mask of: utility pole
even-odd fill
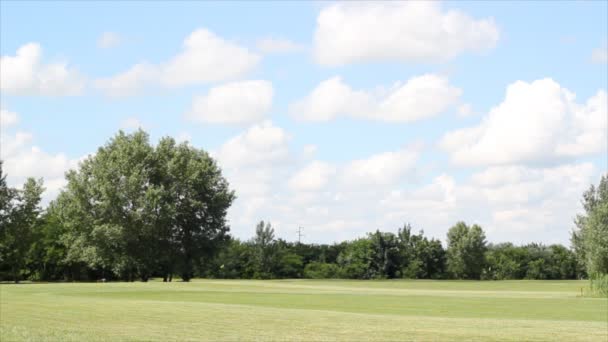
[[[301,237],[305,235],[302,234],[302,227],[298,227],[297,233],[298,237],[298,244],[302,243],[301,242]]]

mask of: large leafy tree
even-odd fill
[[[469,227],[463,222],[459,222],[449,230],[447,236],[448,240],[447,259],[447,266],[448,270],[455,278],[470,279],[480,279],[484,267],[485,261],[484,255],[487,248],[486,245],[485,234],[480,226],[476,225]]]
[[[22,272],[25,267],[28,255],[34,241],[35,233],[42,211],[40,206],[41,196],[44,190],[42,184],[42,180],[36,180],[32,178],[28,178],[23,186],[23,188],[19,190],[8,187],[6,181],[6,177],[3,173],[2,168],[2,164],[0,162],[0,263],[8,267],[12,278],[16,284],[21,280]]]
[[[144,281],[156,271],[160,269],[166,279],[177,273],[186,281],[193,277],[197,265],[203,257],[214,252],[218,243],[225,239],[228,228],[225,217],[228,209],[235,197],[214,160],[206,152],[194,148],[187,144],[176,144],[172,138],[163,138],[156,148],[150,145],[148,135],[140,130],[131,134],[120,132],[92,156],[81,163],[79,169],[68,173],[68,185],[56,202],[63,222],[67,227],[66,241],[69,251],[66,258],[68,262],[83,261],[90,267],[130,280],[137,275]]]
[[[579,267],[585,269],[588,275],[593,276],[600,274],[608,274],[608,176],[603,175],[597,187],[593,185],[584,193],[582,203],[585,212],[575,219],[576,228],[572,233],[572,244],[576,253]]]

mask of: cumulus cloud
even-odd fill
[[[105,32],[101,34],[102,35],[98,38],[97,45],[98,47],[103,49],[107,49],[112,48],[119,46],[122,42],[122,38],[118,33],[112,32]]]
[[[592,62],[600,64],[604,64],[608,63],[608,46],[604,46],[604,47],[593,49],[591,58]]]
[[[294,238],[293,231],[299,226],[303,226],[309,240],[329,242],[344,239],[351,239],[375,229],[394,231],[405,222],[411,222],[416,229],[424,229],[428,235],[443,239],[449,227],[460,220],[481,224],[487,232],[491,241],[508,241],[522,242],[541,241],[567,243],[573,218],[580,209],[579,196],[592,182],[597,181],[598,172],[592,163],[575,163],[549,167],[534,167],[523,165],[501,165],[489,167],[467,176],[456,178],[445,173],[429,176],[418,171],[426,167],[420,162],[423,149],[421,144],[410,145],[400,149],[378,153],[349,161],[335,162],[294,158],[289,147],[289,134],[269,121],[253,126],[224,143],[214,154],[239,197],[228,213],[232,230],[238,237],[250,237],[253,232],[253,223],[261,219],[270,220],[276,228],[279,236],[289,239]]]
[[[13,187],[21,187],[27,177],[43,178],[46,190],[43,196],[43,202],[47,203],[58,194],[59,190],[65,185],[64,173],[71,168],[75,168],[78,164],[78,159],[71,159],[63,153],[50,153],[43,150],[34,144],[34,137],[30,132],[4,130],[0,136],[0,158],[3,162],[3,171],[7,176],[7,183]]]
[[[233,79],[241,76],[255,67],[262,57],[231,41],[226,40],[205,29],[198,29],[190,34],[184,41],[182,51],[166,62],[159,64],[154,64],[143,62],[135,65],[126,71],[111,77],[96,80],[96,86],[112,96],[126,96],[135,94],[147,86],[160,86],[172,88],[196,84],[202,84]]]
[[[441,139],[440,146],[450,154],[452,161],[459,164],[472,165],[522,163],[533,163],[592,154],[606,150],[606,135],[608,130],[607,117],[608,98],[605,90],[600,90],[583,104],[575,102],[575,94],[551,79],[542,79],[530,83],[518,81],[508,86],[504,100],[484,117],[479,125],[449,132]]]
[[[459,10],[443,10],[440,3],[432,1],[406,1],[402,2],[354,2],[333,4],[322,9],[317,19],[317,26],[314,38],[314,56],[319,63],[325,65],[339,65],[357,62],[378,61],[421,62],[448,60],[467,51],[479,52],[494,48],[499,38],[499,30],[492,18],[475,19]]]
[[[336,172],[336,168],[331,164],[319,161],[313,161],[296,173],[289,181],[289,187],[293,189],[301,191],[318,190],[326,186],[330,179]]]
[[[264,54],[281,54],[297,52],[302,51],[305,49],[303,45],[299,44],[287,39],[281,38],[275,38],[269,37],[260,39],[256,42],[256,46],[257,50]]]
[[[398,82],[387,90],[378,89],[372,90],[354,90],[339,77],[333,77],[320,83],[307,97],[293,103],[290,107],[291,115],[301,120],[312,121],[327,121],[343,116],[390,122],[409,122],[431,117],[437,115],[456,103],[462,92],[459,88],[450,85],[446,77],[430,74],[414,77],[404,83]]]
[[[7,110],[3,108],[0,108],[0,129],[6,127],[12,126],[18,122],[18,117],[16,113]]]
[[[499,166],[489,168],[473,175],[459,183],[452,177],[444,174],[435,178],[430,184],[408,191],[394,191],[380,202],[385,209],[387,222],[399,223],[405,212],[411,221],[433,235],[443,238],[449,227],[459,220],[465,219],[469,222],[481,224],[492,241],[503,241],[526,242],[538,241],[567,243],[572,226],[572,220],[581,209],[579,201],[581,194],[598,175],[597,171],[591,163],[580,163],[547,168],[533,168],[519,165]]]
[[[416,164],[421,152],[422,144],[414,144],[399,150],[379,153],[363,158],[350,161],[341,165],[315,160],[310,162],[291,177],[288,183],[290,188],[295,191],[314,191],[331,189],[332,191],[345,192],[366,190],[372,188],[377,191],[379,186],[390,185],[398,185],[412,176],[416,169]]]
[[[11,95],[39,96],[65,96],[78,95],[83,92],[85,85],[84,77],[74,68],[68,66],[67,63],[56,63],[42,64],[42,50],[39,44],[35,43],[29,43],[20,47],[14,56],[2,56],[0,59],[0,90],[4,93]]]
[[[263,165],[270,166],[275,163],[285,161],[288,156],[288,142],[290,138],[286,131],[269,121],[266,121],[259,124],[253,125],[244,132],[234,137],[229,140],[219,148],[215,155],[221,165],[228,168],[237,169],[245,168],[253,165],[253,167]]]
[[[416,162],[420,154],[421,144],[416,144],[397,151],[385,152],[377,154],[367,158],[352,161],[345,166],[340,180],[348,187],[360,187],[368,185],[376,186],[385,185],[394,185],[398,184],[400,179],[415,169]]]
[[[235,82],[211,88],[207,94],[194,97],[191,109],[186,115],[191,120],[207,123],[238,124],[251,123],[258,121],[264,118],[271,107],[273,95],[273,88],[271,82],[262,80],[256,80],[254,81],[247,81]]]
[[[458,115],[461,117],[468,117],[474,115],[474,113],[470,104],[461,104],[458,108]]]

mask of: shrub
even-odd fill
[[[605,297],[608,297],[608,274],[596,273],[595,272],[590,279],[590,284],[592,293]]]
[[[312,262],[307,264],[304,270],[304,277],[307,278],[316,279],[339,278],[339,267],[335,264],[326,263],[318,262]]]

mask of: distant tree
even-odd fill
[[[608,177],[603,175],[597,188],[593,185],[584,193],[582,202],[585,212],[577,216],[575,222],[576,228],[572,233],[572,237],[571,241],[576,254],[579,267],[584,268],[587,274],[591,276],[598,274],[608,274]]]
[[[276,251],[276,247],[274,234],[274,230],[270,222],[265,223],[263,220],[257,224],[254,238],[252,242],[255,247],[256,270],[255,277],[258,278],[270,278],[273,276],[272,271],[274,261],[275,263]]]
[[[371,267],[373,249],[372,242],[369,238],[361,238],[346,243],[344,248],[340,253],[337,259],[337,262],[340,268],[340,277],[354,279],[369,279],[377,276],[376,270]]]
[[[42,210],[40,206],[41,196],[44,190],[41,180],[36,180],[32,178],[27,179],[21,190],[12,189],[7,186],[5,176],[2,170],[2,164],[0,164],[0,263],[6,265],[10,270],[11,277],[16,284],[20,281],[31,249],[34,242],[35,234]]]
[[[368,238],[371,244],[370,265],[370,276],[374,278],[395,278],[396,275],[400,267],[400,257],[397,237],[392,233],[378,231],[368,234]]]
[[[422,230],[417,235],[412,233],[411,225],[407,224],[399,230],[397,235],[399,243],[398,246],[401,259],[401,276],[405,278],[442,278],[445,268],[445,251],[442,246],[440,241],[434,239],[428,240],[424,235]]]
[[[449,230],[447,236],[448,240],[447,259],[447,268],[454,278],[469,279],[480,279],[485,263],[485,258],[486,244],[485,235],[481,227],[477,225],[469,227],[463,222],[459,222]]]
[[[303,275],[303,270],[304,266],[302,257],[296,253],[296,250],[293,245],[279,238],[276,243],[276,256],[274,257],[274,261],[272,269],[273,276],[279,278],[301,278]],[[301,243],[296,244],[301,246]]]
[[[322,279],[339,278],[339,269],[337,265],[333,263],[313,262],[307,264],[304,270],[304,277],[314,279]]]

